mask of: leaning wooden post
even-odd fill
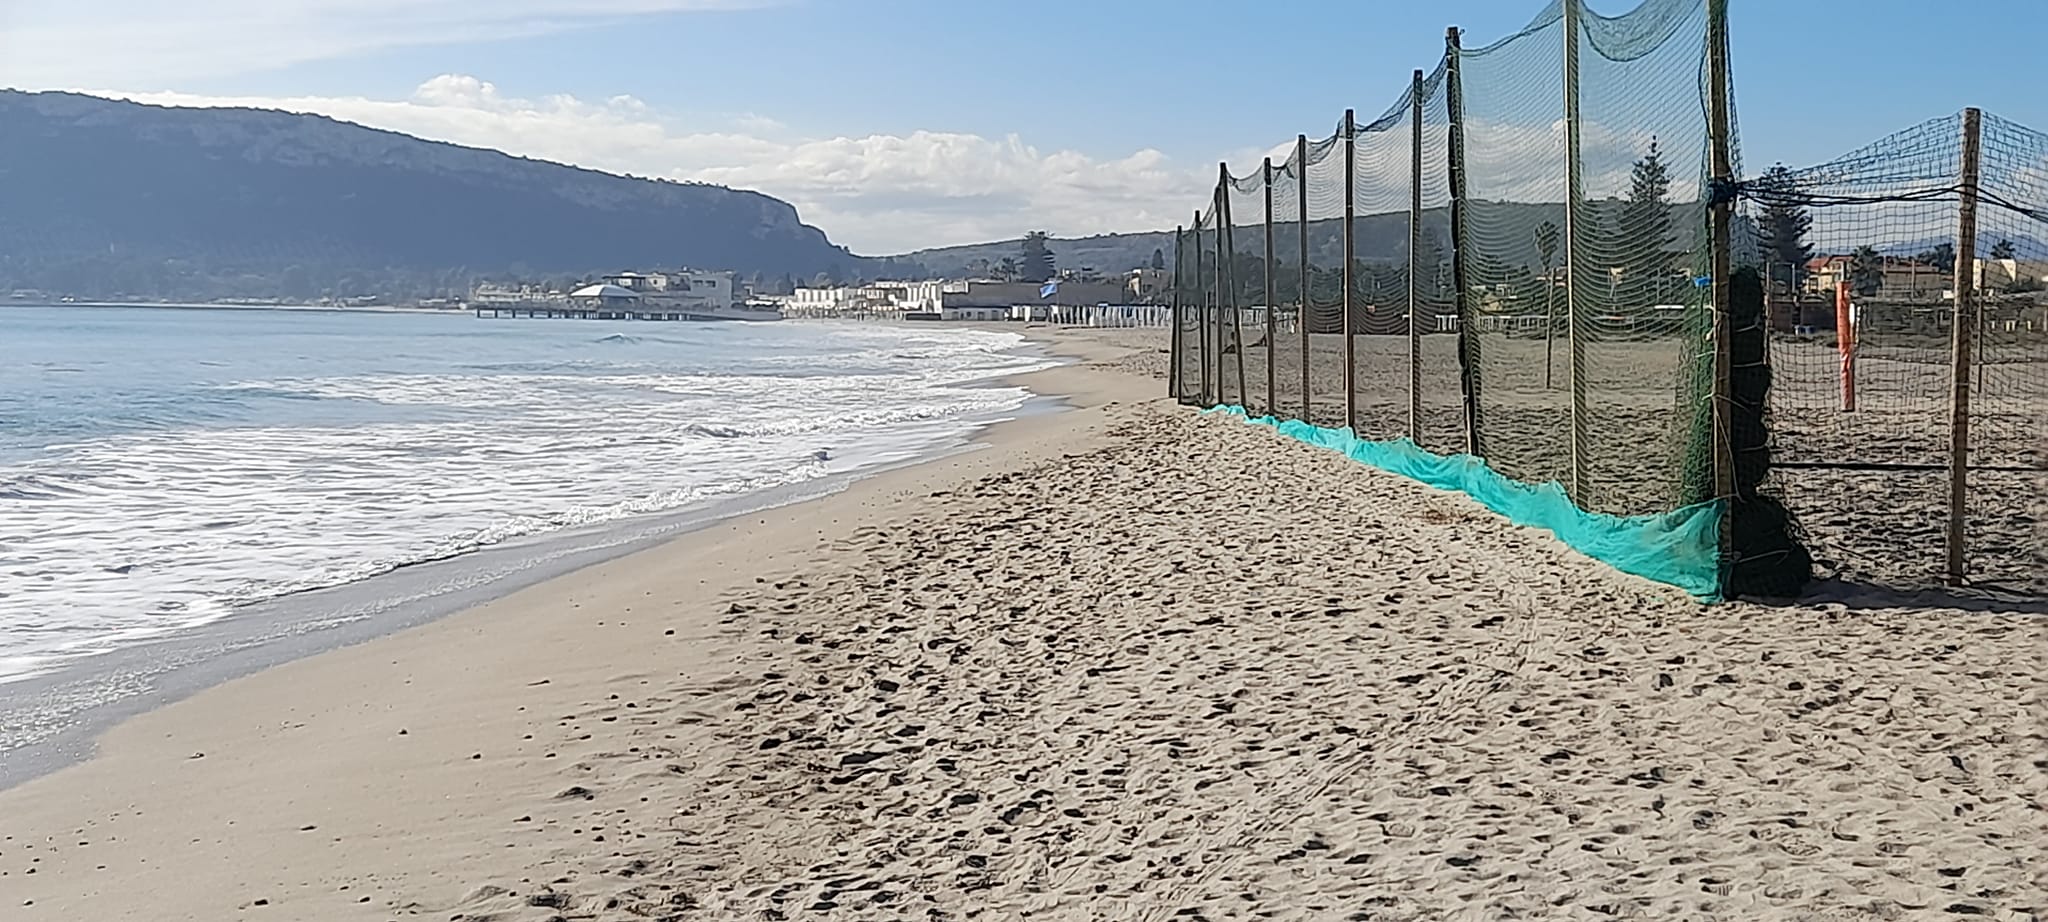
[[[1210,406],[1210,365],[1208,300],[1203,272],[1202,213],[1197,208],[1192,228],[1192,239],[1194,258],[1191,276],[1195,294],[1194,300],[1197,317],[1199,373],[1199,404],[1205,407]]]
[[[1408,430],[1409,439],[1419,445],[1422,441],[1421,353],[1421,318],[1423,299],[1421,295],[1419,251],[1421,247],[1423,218],[1421,183],[1423,169],[1424,71],[1417,69],[1412,72],[1410,108],[1411,153],[1408,256],[1408,383],[1409,387]]]
[[[1566,199],[1564,237],[1564,249],[1567,272],[1566,302],[1567,330],[1567,373],[1570,395],[1568,448],[1569,462],[1567,486],[1570,499],[1582,508],[1591,508],[1588,493],[1585,404],[1586,366],[1584,350],[1581,285],[1584,278],[1579,242],[1582,230],[1577,219],[1584,197],[1581,155],[1581,128],[1578,59],[1580,0],[1562,0],[1563,70]]]
[[[1184,226],[1177,226],[1174,235],[1174,283],[1171,303],[1172,331],[1170,350],[1169,395],[1178,400],[1183,400],[1185,396],[1182,389],[1182,372],[1184,347],[1182,341],[1183,324],[1181,283],[1184,271],[1183,248]]]
[[[1227,358],[1234,355],[1238,367],[1237,383],[1239,387],[1235,403],[1243,405],[1242,338],[1237,336],[1234,245],[1231,236],[1231,220],[1229,205],[1231,183],[1226,164],[1219,164],[1220,179],[1217,189],[1214,213],[1217,223],[1215,276],[1217,296],[1218,382],[1218,404],[1228,403],[1224,388],[1229,380]]]
[[[1732,159],[1726,0],[1708,0],[1709,136],[1713,193],[1710,211],[1710,268],[1713,369],[1710,398],[1712,451],[1711,456],[1714,497],[1731,504],[1738,498],[1734,448],[1732,374],[1733,370],[1732,255],[1733,185],[1735,181]],[[1736,512],[1730,508],[1720,524],[1718,579],[1724,592],[1728,589],[1735,558],[1732,517]]]
[[[1273,191],[1273,166],[1269,155],[1262,162],[1264,266],[1263,270],[1264,290],[1264,319],[1266,398],[1264,407],[1266,414],[1277,417],[1276,400],[1276,382],[1274,342],[1276,330],[1274,312],[1275,297],[1273,223],[1274,212]]]
[[[1951,584],[1961,584],[1966,578],[1966,516],[1969,424],[1971,341],[1977,321],[1977,293],[1975,289],[1975,251],[1980,174],[1981,111],[1973,107],[1963,111],[1963,138],[1960,169],[1960,197],[1954,277],[1954,315],[1952,321],[1952,380],[1950,418],[1951,437],[1946,545],[1946,577]]]
[[[1480,411],[1480,349],[1468,286],[1466,253],[1469,243],[1465,228],[1467,206],[1465,185],[1462,89],[1459,60],[1460,34],[1456,26],[1446,29],[1447,50],[1445,84],[1448,121],[1448,169],[1453,286],[1459,332],[1458,358],[1464,407],[1465,453],[1484,458]]]
[[[1305,134],[1298,134],[1294,159],[1297,181],[1297,224],[1300,273],[1296,315],[1300,342],[1301,421],[1312,421],[1309,322],[1309,297],[1311,278],[1309,255],[1309,232],[1307,139]]]
[[[1229,174],[1227,163],[1219,163],[1221,182],[1219,188],[1220,236],[1219,241],[1219,267],[1222,273],[1224,295],[1220,302],[1228,308],[1238,392],[1238,406],[1249,408],[1244,367],[1244,344],[1242,340],[1242,319],[1239,301],[1239,284],[1234,237],[1234,222],[1230,206],[1230,194],[1235,185]]]
[[[1353,302],[1355,246],[1355,139],[1356,131],[1354,110],[1346,109],[1343,121],[1343,145],[1344,191],[1342,243],[1344,261],[1341,276],[1343,287],[1342,303],[1343,367],[1345,394],[1345,428],[1357,431],[1357,399],[1355,341],[1357,336],[1355,306]]]

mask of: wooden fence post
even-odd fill
[[[1424,71],[1417,69],[1412,72],[1410,108],[1411,148],[1408,259],[1408,383],[1409,387],[1408,432],[1410,440],[1420,445],[1422,441],[1421,315],[1422,311],[1419,253],[1421,247],[1423,218],[1421,183],[1423,169]]]
[[[1276,330],[1274,313],[1275,291],[1274,269],[1275,249],[1273,238],[1274,203],[1273,198],[1273,166],[1269,155],[1262,162],[1264,264],[1263,268],[1264,292],[1264,336],[1266,351],[1265,371],[1266,389],[1264,409],[1267,415],[1277,416],[1275,357],[1274,342]]]
[[[1197,321],[1200,395],[1198,403],[1205,408],[1213,405],[1210,399],[1210,377],[1211,365],[1209,343],[1209,320],[1208,299],[1203,272],[1202,218],[1200,209],[1196,209],[1192,227],[1194,258],[1192,277],[1195,288],[1195,307],[1198,317]]]
[[[1174,237],[1174,281],[1171,305],[1172,331],[1170,350],[1169,395],[1184,402],[1185,395],[1182,388],[1182,372],[1184,357],[1184,347],[1182,341],[1183,326],[1181,281],[1184,273],[1183,246],[1184,228],[1177,225]]]
[[[1710,211],[1710,277],[1713,372],[1710,394],[1712,452],[1711,457],[1714,497],[1729,504],[1727,516],[1735,516],[1734,504],[1738,498],[1734,456],[1733,401],[1732,225],[1734,201],[1731,187],[1735,180],[1732,157],[1726,0],[1708,0],[1709,141],[1713,184],[1724,191],[1713,196]],[[1732,519],[1724,517],[1720,530],[1719,582],[1726,591],[1735,561]],[[1762,321],[1768,328],[1768,309]]]
[[[1952,374],[1950,432],[1951,436],[1945,571],[1950,584],[1961,584],[1966,579],[1967,475],[1968,471],[1971,341],[1978,320],[1975,263],[1981,148],[1981,111],[1974,107],[1963,110],[1960,196],[1954,277],[1954,316],[1952,322]]]
[[[1344,261],[1341,274],[1343,288],[1342,301],[1343,366],[1345,397],[1345,428],[1357,432],[1357,405],[1355,341],[1357,334],[1353,299],[1355,247],[1355,111],[1347,108],[1343,121],[1343,145],[1344,191],[1342,243]]]
[[[1219,309],[1228,311],[1228,332],[1232,341],[1228,351],[1233,355],[1238,389],[1237,406],[1246,406],[1248,399],[1244,370],[1241,313],[1238,302],[1237,260],[1234,246],[1233,219],[1230,207],[1230,196],[1234,185],[1226,163],[1219,162],[1220,182],[1218,192],[1219,235],[1218,240]],[[1219,340],[1224,334],[1223,317],[1219,314]],[[1223,372],[1219,365],[1219,380]]]
[[[1447,52],[1445,85],[1448,119],[1448,169],[1453,286],[1459,330],[1458,352],[1464,413],[1465,453],[1484,458],[1480,404],[1481,383],[1478,367],[1481,358],[1473,307],[1470,303],[1466,253],[1469,243],[1465,228],[1467,206],[1465,182],[1462,88],[1459,59],[1461,42],[1459,30],[1455,26],[1447,28],[1446,39]]]
[[[1581,0],[1562,0],[1564,102],[1565,170],[1567,194],[1564,229],[1566,266],[1567,372],[1570,394],[1567,491],[1574,504],[1590,509],[1588,491],[1587,427],[1585,401],[1586,374],[1582,285],[1584,278],[1578,216],[1584,197],[1581,152],[1581,128],[1578,53]]]
[[[1300,340],[1300,369],[1302,404],[1300,420],[1312,422],[1309,322],[1309,297],[1311,278],[1309,255],[1309,232],[1307,139],[1305,134],[1298,134],[1294,161],[1297,174],[1298,219],[1297,225],[1300,269],[1300,285],[1297,298],[1297,324]]]

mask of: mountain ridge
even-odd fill
[[[251,108],[177,108],[71,93],[0,90],[0,287],[74,291],[78,294],[219,297],[263,292],[263,280],[292,275],[289,296],[348,291],[350,287],[454,293],[478,277],[567,275],[612,269],[683,265],[808,279],[819,272],[852,279],[883,264],[832,243],[823,230],[804,223],[793,205],[758,191],[617,174],[475,147],[425,139],[320,115]]]

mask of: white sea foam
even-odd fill
[[[502,363],[470,373],[393,373],[237,380],[219,386],[223,393],[406,409],[395,418],[365,423],[149,427],[46,445],[23,460],[0,463],[0,682],[229,616],[246,603],[349,582],[524,536],[685,507],[715,497],[796,483],[884,460],[901,459],[963,433],[975,420],[1017,409],[1028,395],[1018,388],[973,386],[969,383],[1046,364],[1011,352],[1020,340],[1008,334],[867,329],[834,330],[836,348],[823,355],[765,355],[718,372],[688,373],[645,362],[607,363],[601,351],[646,343],[592,342],[589,355],[562,362]]]

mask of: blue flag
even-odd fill
[[[1043,285],[1040,291],[1040,295],[1041,299],[1050,297],[1058,291],[1058,281],[1049,281]]]

